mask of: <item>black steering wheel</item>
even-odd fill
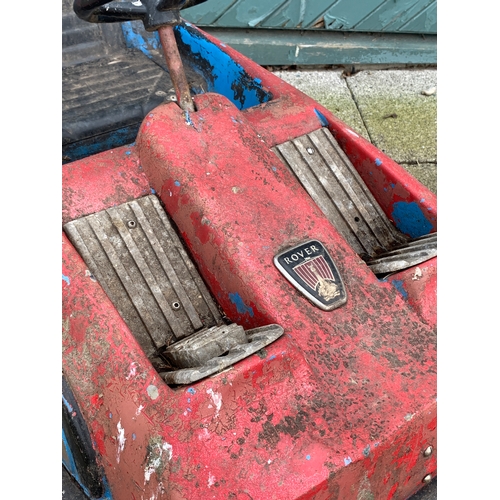
[[[207,0],[141,0],[120,2],[107,0],[75,0],[73,6],[74,11],[78,17],[86,21],[96,23],[104,23],[121,22],[133,20],[142,20],[147,31],[154,31],[163,26],[172,26],[180,23],[180,10],[189,7],[202,3]]]

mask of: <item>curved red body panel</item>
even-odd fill
[[[113,150],[63,167],[63,220],[66,221],[156,191],[171,216],[209,288],[229,319],[249,328],[276,322],[284,327],[285,335],[258,355],[254,355],[223,372],[186,387],[172,389],[163,382],[70,242],[63,237],[63,368],[86,417],[115,499],[143,498],[198,499],[405,499],[421,487],[424,476],[436,473],[436,453],[426,459],[421,452],[430,445],[436,448],[436,259],[385,280],[380,281],[344,240],[269,147],[321,127],[324,119],[389,217],[393,216],[396,202],[415,204],[435,231],[436,223],[436,197],[382,153],[309,98],[269,74],[245,62],[275,98],[272,102],[241,112],[225,98],[211,93],[196,97],[197,112],[187,116],[174,103],[162,105],[145,118],[135,146]],[[333,311],[320,311],[286,281],[273,264],[273,256],[296,243],[314,238],[321,241],[334,259],[347,289],[347,304]]]

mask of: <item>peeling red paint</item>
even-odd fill
[[[389,493],[387,497],[387,500],[392,500],[393,497],[396,492],[398,487],[398,483],[394,484]]]
[[[174,103],[158,107],[141,128],[136,147],[109,152],[63,166],[64,221],[156,191],[175,223],[200,272],[226,315],[248,328],[271,323],[281,323],[286,333],[276,342],[225,371],[187,387],[167,387],[98,283],[88,279],[86,265],[63,235],[63,274],[71,278],[71,287],[63,281],[63,369],[88,423],[114,499],[147,498],[187,499],[196,498],[339,499],[348,500],[371,494],[373,498],[404,499],[419,489],[426,474],[436,474],[436,452],[426,459],[421,451],[431,444],[436,450],[436,258],[421,266],[422,276],[416,281],[414,269],[398,273],[409,295],[406,301],[389,282],[378,281],[268,147],[320,126],[312,101],[266,73],[261,79],[277,99],[273,102],[242,113],[223,97],[207,94],[195,97],[199,111],[191,115],[192,127]],[[331,253],[344,280],[348,295],[347,304],[332,312],[319,310],[285,280],[273,264],[273,256],[285,248],[308,238],[318,238]],[[387,213],[395,201],[426,199],[431,217],[436,205],[434,195],[422,195],[425,189],[393,162],[323,109],[318,107],[328,120],[331,128],[373,190],[395,180],[396,188],[378,198]],[[382,161],[373,180],[367,178],[376,158]],[[220,142],[230,136],[233,148]]]

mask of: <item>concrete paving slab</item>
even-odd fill
[[[346,82],[357,105],[372,142],[382,151],[399,163],[414,164],[437,163],[437,69],[426,69],[362,71],[346,78]],[[434,94],[423,96],[422,92],[435,90]]]
[[[384,70],[380,69],[366,69],[347,77],[342,77],[343,69],[302,69],[273,71],[276,75],[306,94],[318,101],[361,135],[370,141],[409,171],[416,178],[437,195],[437,69],[422,68],[413,70],[401,69]],[[429,95],[421,94],[434,88],[436,92]]]
[[[345,80],[342,76],[343,69],[331,70],[312,70],[302,69],[300,70],[291,70],[273,71],[276,75],[302,92],[311,97],[324,106],[366,139],[370,140],[368,132],[364,124],[355,102]]]
[[[437,163],[412,164],[408,164],[402,163],[400,165],[408,171],[418,180],[435,194],[437,195]]]

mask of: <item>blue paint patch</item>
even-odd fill
[[[210,72],[205,75],[208,80],[207,91],[222,94],[234,103],[240,110],[249,108],[269,101],[273,97],[270,93],[264,90],[260,80],[252,78],[247,72],[226,53],[193,29],[188,29],[184,26],[178,26],[174,29],[180,38],[178,43],[187,45],[194,60],[200,61],[200,66],[210,66]]]
[[[393,204],[392,217],[397,228],[402,232],[413,238],[416,238],[430,233],[432,229],[432,224],[425,217],[422,210],[416,202],[411,202],[411,203],[400,201]]]
[[[370,445],[367,445],[363,451],[363,455],[366,457],[368,457],[370,453]]]
[[[152,188],[150,189],[152,194],[156,194],[156,191]]]
[[[393,189],[397,186],[393,183],[390,184],[391,188],[393,188]]]
[[[344,463],[346,466],[350,464],[352,461],[352,460],[349,456],[346,458],[344,458]]]
[[[134,433],[132,433],[132,439],[135,440],[136,438],[136,434]]]
[[[95,137],[69,144],[63,148],[63,156],[68,157],[73,161],[81,159],[94,154],[128,144],[135,140],[139,129],[139,125],[134,125],[129,127],[125,127],[103,135],[97,140]]]
[[[188,407],[187,410],[189,412],[193,411],[191,409],[191,408]]]
[[[64,446],[67,453],[68,460],[65,460],[63,454],[63,462],[68,470],[69,470],[78,482],[81,482],[80,476],[78,471],[71,447],[68,442],[64,429],[62,429],[62,441]]]
[[[77,467],[71,446],[70,446],[64,430],[62,430],[62,441],[66,452],[63,457],[62,462],[80,486],[85,494],[89,498],[95,498],[87,487],[82,479]],[[111,491],[105,476],[100,474],[100,478],[102,482],[103,492],[99,499],[102,500],[112,500],[112,496]],[[65,461],[65,454],[69,458]]]
[[[322,126],[328,126],[329,123],[325,116],[319,111],[316,109],[314,109],[314,111],[318,118]]]
[[[272,169],[275,173],[277,170],[277,168],[273,166]]]
[[[310,455],[306,455],[305,459],[306,457],[306,460],[310,460],[311,458],[311,456]]]
[[[109,416],[110,420],[112,417],[112,413],[110,412],[108,416]]]
[[[420,201],[420,203],[424,203],[425,201],[425,200],[423,197]]]
[[[230,293],[229,296],[230,301],[236,306],[238,313],[242,314],[246,314],[247,312],[252,318],[254,315],[253,309],[245,304],[242,299],[238,293]]]
[[[125,40],[128,48],[136,48],[143,52],[147,57],[152,58],[151,50],[158,50],[160,46],[159,35],[158,37],[152,36],[144,37],[139,31],[143,29],[141,25],[136,22],[128,21],[123,23],[121,25]]]
[[[191,402],[191,398],[188,398],[187,401],[189,404]]]
[[[400,292],[404,299],[407,299],[408,298],[408,294],[406,290],[404,288],[404,282],[401,280],[393,280],[392,283],[395,288]]]
[[[194,395],[196,392],[197,391],[193,388],[191,387],[187,389],[187,392]]]
[[[194,129],[194,124],[191,119],[189,112],[189,111],[186,110],[184,113],[186,122],[189,126],[193,126]]]
[[[180,182],[176,180],[174,183],[175,186],[179,187],[181,184]]]
[[[269,359],[269,361],[270,361],[276,358],[276,355],[272,355]]]
[[[382,165],[382,161],[378,158],[376,158],[375,161],[376,166],[380,166]]]
[[[198,72],[207,71],[207,91],[221,94],[228,98],[240,109],[245,109],[271,100],[272,95],[262,87],[261,79],[251,77],[246,71],[218,46],[209,41],[187,24],[175,28],[175,32],[179,35],[178,44],[187,46],[187,52],[191,53],[192,60],[199,64]],[[161,45],[158,32],[146,32],[141,22],[137,21],[122,22],[122,29],[128,48],[136,48],[142,52],[148,57],[152,59],[152,51],[159,49]]]
[[[70,279],[69,277],[64,275],[63,273],[62,276],[62,280],[66,282],[69,286],[70,284]]]
[[[70,413],[74,413],[72,412],[74,411],[72,405],[68,402],[64,396],[62,396],[62,399],[64,404]]]
[[[131,154],[131,151],[125,151],[127,152],[124,154],[129,155]]]

